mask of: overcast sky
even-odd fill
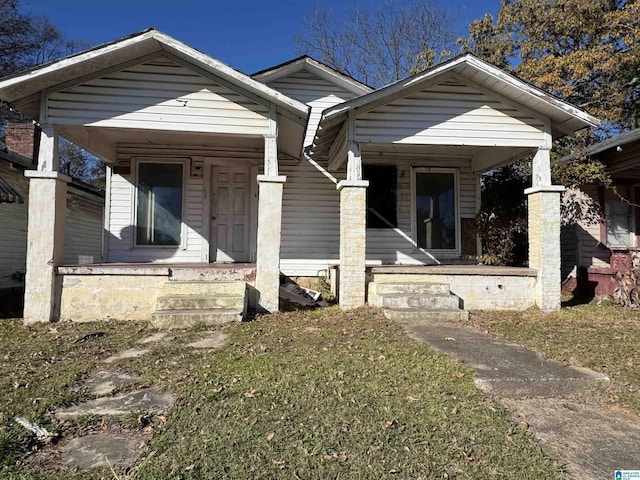
[[[92,46],[111,41],[129,34],[153,27],[248,74],[258,71],[289,60],[297,56],[292,39],[294,33],[301,31],[303,19],[319,1],[315,0],[113,0],[102,1],[81,0],[21,0],[23,10],[47,16],[69,39],[85,41]],[[461,19],[458,27],[461,35],[466,33],[466,27],[471,20],[481,17],[486,11],[496,15],[501,0],[441,0],[442,5],[453,10]],[[346,5],[354,5],[356,1],[327,1],[338,11]],[[385,0],[359,0],[359,5],[374,5]]]

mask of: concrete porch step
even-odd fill
[[[467,320],[468,318],[468,312],[460,309],[428,309],[406,308],[385,308],[384,313],[385,317],[391,320],[419,323],[423,322],[427,323],[436,322],[449,321],[453,322]]]
[[[244,298],[246,291],[246,282],[242,281],[180,281],[170,280],[163,285],[162,292],[162,296],[189,295],[205,296],[230,295],[242,296]]]
[[[216,293],[212,295],[167,295],[159,297],[157,301],[157,311],[176,310],[207,310],[220,308],[225,309],[234,309],[242,311],[244,307],[244,295],[220,294]]]
[[[413,282],[385,282],[375,281],[375,288],[377,295],[382,296],[386,295],[407,294],[434,295],[450,295],[450,286],[445,283]]]
[[[381,302],[383,308],[398,309],[415,309],[434,310],[458,309],[460,300],[457,296],[451,294],[441,295],[403,294],[379,295]]]
[[[193,327],[197,325],[220,325],[228,323],[241,321],[243,312],[236,309],[217,309],[176,310],[159,310],[150,315],[150,322],[155,328],[162,329],[184,329]]]

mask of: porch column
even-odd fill
[[[565,190],[563,186],[551,185],[550,164],[550,148],[540,148],[533,159],[532,180],[532,187],[524,191],[528,197],[528,229],[529,251],[529,267],[537,270],[537,278],[535,290],[535,297],[536,305],[542,310],[548,312],[560,309],[561,282],[560,227],[561,223],[560,212],[560,195]]]
[[[279,275],[282,205],[283,187],[287,177],[278,175],[278,168],[276,135],[266,135],[265,140],[265,157],[264,174],[257,177],[259,188],[257,245],[256,260],[256,276],[255,287],[257,291],[257,297],[256,302],[260,309],[272,312],[279,310],[279,288],[280,284]]]
[[[33,171],[26,170],[25,175],[30,179],[29,186],[28,225],[24,309],[24,323],[48,322],[54,319],[58,300],[57,296],[55,268],[62,262],[64,250],[64,238],[67,184],[70,178],[57,172],[58,164],[58,137],[52,126],[43,125],[40,144],[37,170]]]
[[[344,310],[356,308],[365,304],[365,289],[366,229],[366,192],[369,182],[362,179],[362,170],[360,150],[358,143],[348,144],[347,179],[338,183],[337,188],[340,192],[340,255],[339,278],[339,306]]]

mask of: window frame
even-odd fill
[[[411,169],[411,175],[410,180],[411,186],[411,236],[414,247],[414,253],[421,252],[423,253],[456,256],[461,256],[461,237],[460,194],[460,173],[458,168],[419,166],[413,166]],[[417,205],[416,198],[417,175],[421,173],[442,173],[453,174],[454,178],[455,219],[455,249],[426,249],[418,246],[417,232],[418,234],[416,214]]]
[[[637,248],[636,224],[636,220],[633,207],[631,205],[627,205],[629,210],[628,217],[628,230],[627,234],[629,238],[629,245],[618,244],[610,243],[609,238],[609,220],[611,217],[610,210],[610,206],[613,203],[625,203],[621,201],[612,203],[607,194],[612,195],[614,194],[607,189],[603,191],[602,197],[604,210],[604,243],[607,248],[614,250],[629,250]],[[623,195],[624,199],[628,197],[629,202],[635,203],[635,185],[625,184],[618,184],[617,187],[623,186],[627,191]]]
[[[162,250],[185,250],[187,247],[187,227],[185,219],[187,213],[188,181],[188,159],[180,158],[139,158],[131,160],[134,174],[133,178],[131,222],[133,232],[131,236],[131,248],[136,249],[153,250],[157,249]],[[139,181],[139,168],[141,164],[177,164],[182,166],[182,185],[180,239],[180,243],[173,245],[150,245],[138,244],[138,227],[137,223],[138,205]]]

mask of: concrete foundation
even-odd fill
[[[535,305],[536,272],[530,269],[485,267],[481,266],[453,266],[409,267],[380,267],[372,268],[368,276],[368,303],[375,305],[379,304],[377,293],[379,285],[391,283],[444,284],[448,285],[451,293],[459,297],[461,301],[460,308],[467,310],[524,310]]]

